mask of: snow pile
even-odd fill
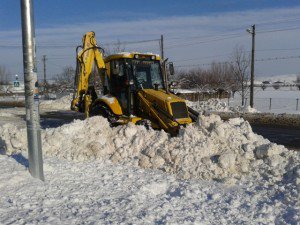
[[[55,100],[47,100],[41,101],[40,105],[40,109],[43,110],[69,110],[71,105],[72,97],[71,93],[70,95],[67,95]]]
[[[229,107],[230,111],[240,113],[259,113],[259,111],[254,108],[253,108],[250,106],[237,106],[235,107]]]
[[[221,101],[218,99],[210,99],[206,101],[200,101],[196,102],[186,101],[188,106],[194,109],[195,110],[200,112],[205,111],[215,111],[228,112],[230,111],[226,103]]]
[[[237,118],[224,122],[216,114],[208,117],[200,116],[196,124],[181,130],[178,136],[173,138],[163,131],[148,130],[142,126],[136,126],[132,124],[111,128],[107,120],[101,117],[95,117],[82,121],[78,121],[56,128],[47,129],[42,132],[43,150],[46,155],[79,161],[95,159],[102,160],[110,160],[115,163],[158,169],[174,174],[179,178],[196,178],[209,180],[214,179],[221,180],[225,182],[234,182],[246,175],[257,176],[265,176],[275,180],[281,180],[287,165],[294,166],[300,163],[299,153],[287,150],[282,146],[271,143],[262,137],[253,133],[251,127],[247,121]],[[6,153],[10,154],[25,150],[26,142],[26,130],[21,130],[11,124],[5,124],[0,131],[0,137],[5,145]]]
[[[2,112],[4,111],[0,112],[0,117],[14,117],[17,116],[13,114],[8,112]]]
[[[255,109],[256,108],[252,108],[249,106],[242,107],[244,106],[228,107],[226,103],[227,102],[222,101],[219,99],[210,99],[206,101],[202,101],[196,102],[186,101],[188,106],[195,110],[199,112],[207,111],[208,112],[228,112],[247,113],[257,113],[260,112]]]
[[[12,157],[0,155],[0,224],[138,224],[201,224],[205,225],[214,224],[297,224],[299,220],[299,211],[297,207],[297,187],[292,179],[299,178],[299,170],[297,175],[295,170],[291,170],[283,181],[270,184],[265,181],[248,180],[238,185],[230,186],[215,181],[179,180],[174,177],[159,171],[147,170],[121,165],[114,165],[97,161],[77,162],[48,158],[44,159],[45,182],[32,178],[24,166],[26,159],[20,154]]]

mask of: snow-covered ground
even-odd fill
[[[249,107],[249,101],[251,99],[247,95],[246,105],[242,107],[241,104],[241,97],[238,92],[234,94],[234,98],[226,99],[210,99],[206,101],[192,102],[188,101],[188,106],[189,106],[198,111],[208,111],[215,112],[213,111],[224,112],[237,112],[256,113],[260,112],[269,113],[273,113],[277,114],[281,113],[294,114],[300,114],[300,91],[295,87],[283,87],[276,91],[273,87],[269,87],[264,90],[260,88],[255,88],[254,97],[254,108]],[[297,101],[298,103],[298,110],[297,107]]]
[[[56,110],[69,110],[71,108],[71,104],[72,96],[73,95],[69,94],[55,100],[42,100],[40,103],[40,110],[45,110],[49,111]]]
[[[193,109],[199,112],[237,112],[254,113],[258,113],[259,111],[254,108],[252,108],[248,105],[249,106],[240,106],[239,104],[235,104],[235,106],[228,106],[228,99],[208,99],[210,100],[195,102],[187,101],[187,105]]]
[[[179,180],[172,176],[157,170],[145,170],[129,166],[119,165],[97,161],[90,161],[78,163],[71,161],[54,158],[45,158],[45,173],[46,179],[44,183],[32,178],[25,167],[16,161],[23,161],[21,156],[8,157],[0,155],[0,189],[1,193],[0,202],[0,223],[5,224],[150,224],[297,224],[299,220],[299,211],[297,199],[299,191],[296,187],[296,170],[289,169],[287,174],[280,180],[274,183],[260,178],[245,180],[233,185],[229,185],[210,180],[206,181],[194,179],[188,180]]]
[[[298,78],[299,74],[287,74],[285,75],[280,75],[270,76],[256,77],[255,80],[258,84],[264,81],[268,81],[272,83],[279,81],[282,82],[292,84],[294,84],[297,79],[297,76]]]
[[[197,123],[181,130],[177,137],[172,138],[163,131],[148,130],[144,127],[131,124],[111,128],[103,117],[95,117],[82,121],[78,120],[60,127],[42,130],[45,177],[44,183],[29,176],[26,145],[26,131],[22,123],[16,122],[15,118],[20,112],[13,113],[14,109],[0,109],[7,114],[0,124],[0,165],[0,224],[149,224],[297,224],[300,220],[299,214],[300,172],[300,153],[272,143],[253,132],[249,123],[240,118],[232,119],[227,122],[222,121],[218,116],[200,116]],[[51,110],[62,109],[71,103],[60,99],[47,106]],[[9,117],[10,112],[13,116]]]
[[[300,91],[295,87],[282,87],[278,90],[276,90],[272,87],[268,87],[264,90],[261,88],[254,88],[254,108],[261,112],[279,113],[296,114],[300,114]],[[236,93],[234,97],[230,99],[229,106],[234,107],[241,105],[241,98],[239,94],[240,93]],[[247,98],[247,104],[249,107],[249,95]],[[271,110],[270,107],[270,97],[271,99]],[[298,100],[298,111],[297,108],[297,98]],[[228,100],[223,100],[227,102]]]

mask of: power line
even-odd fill
[[[227,54],[223,54],[211,56],[204,57],[198,58],[190,58],[188,59],[176,60],[172,62],[179,62],[190,61],[202,59],[206,59],[222,56],[228,56],[232,54],[233,53],[229,53]]]
[[[147,40],[131,41],[113,42],[100,44],[100,46],[121,45],[126,45],[139,44],[144,43],[157,42],[161,40],[159,39],[149,39]],[[39,44],[37,42],[37,47],[44,48],[74,48],[78,45],[75,44],[69,45],[63,45]],[[22,46],[23,45],[9,44],[0,44],[0,47],[3,48],[21,48]],[[44,43],[46,43],[45,41]]]
[[[290,28],[276,29],[271,30],[267,30],[263,31],[265,30],[259,31],[255,32],[257,33],[269,33],[278,32],[285,31],[296,30],[300,29],[300,27],[292,27]]]
[[[226,54],[221,54],[215,55],[204,57],[198,58],[200,57],[194,58],[185,59],[177,60],[172,61],[174,62],[180,62],[191,61],[205,59],[213,58],[223,56],[228,56],[232,55],[232,53],[228,53]],[[261,49],[255,50],[259,52],[270,51],[287,51],[300,50],[300,48],[278,48],[280,49],[275,48],[273,49]],[[250,51],[245,51],[248,53],[250,53]]]
[[[291,18],[287,19],[281,20],[267,21],[269,22],[255,23],[258,25],[275,24],[277,24],[289,22],[293,22],[300,21],[300,18]]]
[[[167,49],[171,49],[176,47],[180,47],[191,46],[201,44],[212,42],[220,41],[224,40],[233,39],[239,37],[247,35],[245,34],[238,34],[240,35],[230,36],[232,37],[218,38],[209,40],[199,41],[201,42],[196,42],[185,44],[180,44],[170,45],[165,48]],[[300,29],[300,27],[292,27],[294,28],[277,29],[271,30],[267,30],[257,31],[256,33],[264,34],[265,33],[269,33],[278,32],[287,31],[296,30]]]
[[[183,44],[169,45],[171,46],[166,47],[166,49],[170,49],[172,48],[179,47],[192,46],[194,45],[206,43],[220,41],[230,39],[236,38],[239,37],[247,35],[245,34],[240,34],[242,35],[238,35],[230,37],[223,38],[219,38],[203,41],[191,43]]]
[[[256,62],[273,61],[281,60],[294,59],[300,59],[300,56],[288,56],[284,57],[273,57],[257,59],[255,60]],[[206,66],[213,65],[213,63],[206,63],[202,64],[197,64],[183,65],[179,65],[175,67],[193,67]],[[233,63],[233,61],[225,61],[221,62],[217,62],[217,63],[226,64]]]
[[[260,49],[255,51],[287,51],[300,50],[300,48],[276,48],[278,49],[274,48],[276,49]]]
[[[238,32],[240,33],[225,33],[210,35],[193,36],[177,37],[172,37],[166,38],[169,40],[187,39],[196,39],[200,38],[215,37],[228,36],[235,35],[239,35],[242,33]],[[258,25],[275,24],[289,22],[293,22],[300,21],[300,18],[294,18],[292,19],[278,20],[265,22],[261,23],[255,23]],[[229,31],[237,31],[244,30],[244,29],[246,26],[247,25],[232,29]]]
[[[166,40],[186,39],[213,38],[213,39],[204,40],[199,42],[195,42],[184,44],[176,44],[167,46],[166,49],[169,49],[177,47],[182,47],[195,45],[200,44],[225,40],[231,39],[243,36],[245,36],[245,34],[237,33],[222,33],[224,34],[213,35],[215,36],[209,35],[196,36],[184,37],[171,37]],[[149,39],[147,40],[133,41],[113,42],[100,44],[103,46],[118,45],[127,45],[138,44],[154,42],[158,42],[161,40],[159,39]],[[264,30],[258,31],[255,33],[261,33],[259,34],[287,31],[296,30],[300,29],[300,27],[292,27],[288,28],[278,29],[268,30]],[[76,47],[75,43],[74,45],[54,45],[48,44],[50,45],[42,44],[37,44],[37,47],[42,48],[74,48]],[[7,44],[0,44],[0,48],[21,48],[22,46],[23,45]],[[224,37],[225,38],[220,38],[220,37]]]

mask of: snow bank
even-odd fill
[[[181,130],[178,137],[171,138],[163,131],[146,130],[143,126],[128,125],[111,128],[103,117],[93,117],[83,121],[77,120],[61,127],[42,130],[44,159],[45,183],[33,178],[28,174],[26,155],[26,131],[8,123],[0,126],[0,152],[8,155],[0,155],[0,224],[92,224],[96,223],[103,224],[213,224],[217,223],[224,224],[297,224],[299,220],[300,166],[299,152],[290,151],[283,147],[272,143],[253,133],[248,122],[238,118],[223,122],[218,116],[212,115],[208,117],[200,116],[196,124]],[[175,178],[200,178],[184,180]],[[175,176],[160,172],[165,171]],[[151,170],[147,168],[160,169]]]
[[[43,110],[69,110],[71,105],[72,97],[71,93],[70,95],[67,95],[55,100],[44,100],[40,102],[40,109]]]
[[[42,131],[43,147],[44,154],[77,161],[94,160],[110,160],[115,163],[137,166],[145,168],[159,169],[174,174],[179,178],[194,178],[210,180],[215,179],[227,182],[234,182],[248,175],[253,176],[266,176],[276,180],[281,179],[288,165],[293,166],[299,164],[299,153],[288,150],[282,146],[271,143],[262,137],[253,133],[249,123],[239,118],[231,119],[227,122],[223,122],[219,116],[212,115],[208,117],[200,116],[196,124],[181,130],[178,136],[173,138],[163,131],[148,130],[142,126],[136,126],[132,124],[111,128],[107,120],[101,117],[93,117],[83,121],[78,120],[63,126]],[[21,130],[11,124],[6,124],[1,127],[0,135],[7,154],[14,154],[25,150],[26,144],[26,130]]]
[[[242,106],[230,107],[227,106],[226,102],[222,101],[219,99],[210,99],[206,101],[202,101],[196,102],[186,101],[188,106],[192,108],[197,111],[201,112],[205,111],[226,112],[235,112],[254,113],[258,113],[259,111],[249,106],[243,107]]]
[[[22,155],[15,155],[11,158],[0,154],[0,224],[138,224],[201,224],[206,225],[219,224],[296,224],[300,221],[297,206],[297,192],[295,180],[299,177],[299,170],[291,170],[283,180],[271,185],[266,180],[260,181],[248,180],[238,185],[230,186],[215,181],[179,180],[174,177],[159,171],[147,170],[121,165],[114,165],[97,161],[76,162],[51,158],[44,159],[45,182],[32,178],[25,167],[21,163],[25,161]]]

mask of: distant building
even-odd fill
[[[270,85],[272,83],[269,81],[263,81],[262,84],[266,85]]]

